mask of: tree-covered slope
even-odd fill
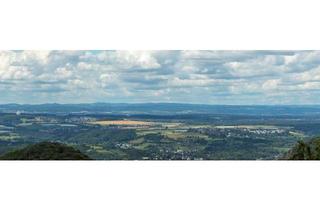
[[[72,147],[68,146],[67,145],[55,142],[42,142],[32,145],[28,146],[22,149],[13,151],[6,154],[0,157],[1,160],[90,160],[90,158],[86,155],[77,150]]]
[[[287,153],[284,159],[289,160],[320,160],[320,138],[316,138],[306,142],[300,141]]]

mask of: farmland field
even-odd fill
[[[252,114],[248,115],[228,114],[178,114],[174,112],[168,115],[160,114],[118,114],[90,113],[64,114],[51,112],[51,113],[0,113],[0,155],[14,149],[22,148],[28,145],[44,141],[53,141],[67,144],[78,149],[91,158],[105,160],[210,160],[238,160],[277,159],[281,157],[300,140],[307,140],[320,134],[320,119],[314,115],[258,115]]]
[[[104,120],[102,121],[89,122],[92,124],[101,125],[103,126],[104,125],[151,125],[154,123],[150,122],[141,121],[133,120]]]

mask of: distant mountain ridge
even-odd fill
[[[25,104],[4,104],[0,105],[0,112],[9,112],[13,113],[18,111],[34,113],[65,113],[86,112],[93,113],[138,114],[212,114],[237,114],[260,115],[275,115],[273,114],[282,115],[320,115],[320,105],[246,105],[218,105],[196,104],[170,103],[140,103],[136,104],[120,103],[108,103],[74,104],[61,104],[53,103],[51,104],[39,104],[35,105]]]

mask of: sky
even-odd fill
[[[50,103],[92,103],[96,102],[117,103],[137,103],[154,102],[212,104],[250,105],[320,104],[320,51],[196,51],[189,51],[0,51],[0,104],[13,103],[33,104]]]

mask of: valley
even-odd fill
[[[45,141],[60,142],[71,146],[79,150],[91,158],[101,160],[256,160],[263,159],[268,160],[280,158],[300,140],[309,139],[320,134],[320,120],[314,115],[301,114],[291,115],[269,115],[246,113],[248,114],[218,114],[212,113],[202,114],[198,113],[176,114],[172,111],[167,114],[142,113],[134,114],[88,112],[81,113],[33,112],[12,112],[0,112],[0,155],[12,150],[22,148],[28,145]]]

